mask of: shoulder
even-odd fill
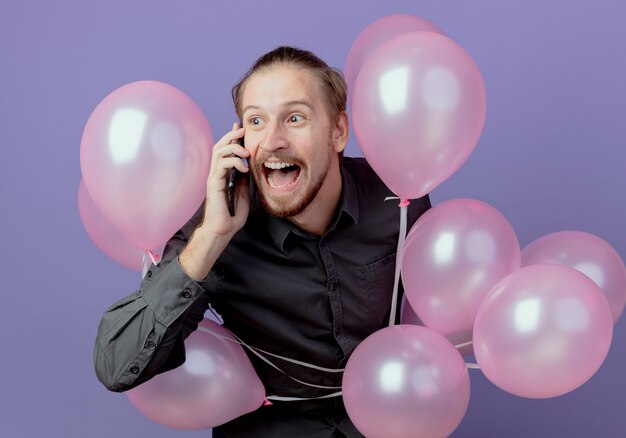
[[[361,157],[343,157],[341,165],[342,168],[354,175],[362,174],[366,176],[373,175],[378,178],[374,171],[365,158]]]
[[[396,214],[399,200],[390,200],[385,202],[385,198],[390,197],[398,197],[384,183],[372,168],[365,158],[357,157],[344,157],[342,164],[342,171],[349,174],[354,184],[354,189],[357,194],[359,207],[362,212],[365,209],[372,211],[370,206],[375,205],[380,206],[380,213],[385,212],[384,216]],[[431,207],[429,196],[426,195],[418,199],[412,200],[408,209],[408,219],[409,225],[413,224],[423,213]]]
[[[344,157],[342,164],[343,171],[348,173],[352,178],[355,188],[359,195],[367,198],[372,197],[382,197],[383,199],[388,196],[394,196],[394,194],[390,191],[368,163],[365,158],[357,157]]]
[[[394,196],[364,158],[344,157],[342,164],[343,192],[345,203],[351,211],[358,211],[358,215],[352,215],[358,218],[359,226],[369,227],[381,231],[380,226],[391,221],[396,222],[395,217],[398,211],[393,200],[385,201],[387,197]]]

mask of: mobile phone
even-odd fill
[[[234,166],[229,176],[229,179],[227,187],[227,201],[229,213],[231,216],[235,216],[235,190],[238,182],[243,173],[238,171]],[[244,146],[244,141],[242,136],[237,142],[242,146]]]

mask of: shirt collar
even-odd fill
[[[256,188],[253,188],[250,198],[255,200],[255,213],[265,226],[276,246],[282,248],[287,237],[291,232],[307,238],[307,234],[301,230],[295,225],[286,219],[274,217],[266,213],[256,199]],[[339,213],[334,220],[331,229],[335,228],[343,217],[357,224],[359,217],[359,209],[357,188],[353,177],[342,165],[340,169],[342,180],[342,190]]]
[[[342,191],[341,208],[342,212],[346,212],[352,219],[354,224],[358,223],[359,215],[359,206],[357,188],[353,176],[342,165],[341,170],[342,182],[343,186]]]

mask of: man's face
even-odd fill
[[[270,214],[281,217],[293,217],[303,212],[316,196],[323,184],[331,165],[338,165],[337,153],[333,148],[333,126],[329,118],[321,85],[313,72],[293,66],[279,65],[254,73],[246,83],[242,99],[242,122],[245,129],[245,144],[251,155],[249,161],[261,202]]]

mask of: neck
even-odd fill
[[[342,180],[338,161],[334,158],[324,182],[315,198],[303,212],[287,219],[291,221],[304,231],[321,236],[325,234],[331,225],[336,210],[340,200],[342,188]]]

